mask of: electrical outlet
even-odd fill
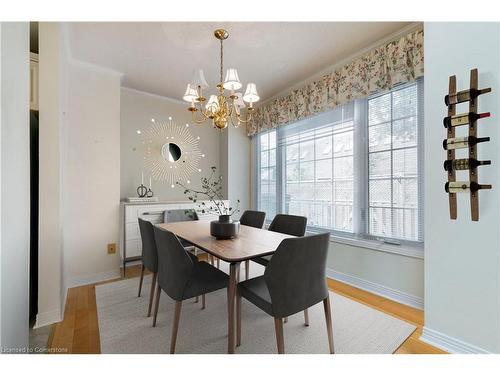
[[[114,243],[112,243],[107,245],[107,253],[110,254],[115,254],[116,252],[116,244]]]

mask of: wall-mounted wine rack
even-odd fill
[[[491,189],[492,185],[484,185],[478,184],[478,178],[477,167],[481,165],[487,165],[492,163],[488,160],[484,161],[477,161],[477,144],[483,142],[490,141],[489,137],[477,138],[477,120],[486,117],[490,117],[490,112],[478,114],[477,109],[478,96],[490,92],[492,88],[478,89],[478,73],[477,69],[472,69],[470,73],[470,89],[456,92],[456,76],[449,76],[449,86],[448,95],[445,96],[445,103],[448,108],[448,116],[444,118],[443,122],[447,130],[447,137],[443,142],[443,147],[447,153],[447,159],[444,163],[444,168],[448,174],[448,181],[445,185],[445,190],[448,194],[449,198],[449,203],[450,219],[457,219],[457,193],[470,193],[471,218],[474,222],[479,220],[479,203],[478,196],[479,190],[486,189]],[[468,137],[455,137],[455,127],[468,125]],[[456,170],[469,170],[469,181],[456,181]],[[455,159],[455,149],[468,148],[468,159]],[[468,102],[469,106],[469,113],[456,114],[456,104]]]

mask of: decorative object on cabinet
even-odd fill
[[[234,127],[238,127],[242,123],[248,123],[252,118],[254,108],[253,104],[260,100],[255,83],[248,83],[244,94],[236,91],[243,87],[239,79],[237,69],[229,67],[223,80],[223,41],[229,37],[229,33],[223,29],[217,29],[214,32],[214,37],[220,41],[220,82],[216,85],[217,91],[217,95],[211,95],[207,103],[205,104],[206,99],[203,95],[203,90],[209,86],[204,76],[204,72],[200,69],[196,70],[192,81],[188,84],[183,99],[191,104],[188,109],[192,114],[193,122],[200,124],[209,119],[212,120],[213,126],[218,129],[225,129],[230,122]],[[246,108],[245,116],[241,113],[241,109]],[[196,119],[196,112],[202,114]],[[225,90],[229,90],[229,95],[225,95]]]
[[[185,189],[184,194],[188,196],[188,199],[194,203],[198,203],[198,199],[199,195],[205,196],[209,199],[209,203],[203,202],[199,203],[197,209],[201,214],[208,213],[219,215],[219,219],[210,223],[211,235],[219,239],[228,239],[238,236],[240,223],[231,219],[231,216],[239,211],[239,200],[237,200],[237,207],[233,208],[226,204],[222,197],[222,176],[216,177],[216,166],[211,166],[212,171],[209,177],[202,177],[200,190],[191,189],[179,182],[176,183]]]
[[[119,248],[124,274],[128,263],[134,262],[141,259],[142,249],[142,245],[138,221],[138,217],[147,220],[157,225],[164,222],[164,212],[168,210],[173,210],[180,209],[191,210],[196,208],[196,204],[190,201],[162,202],[140,201],[138,202],[121,202],[120,207],[120,241]],[[199,220],[209,221],[216,219],[216,215],[208,213],[198,213]],[[224,204],[229,207],[229,201],[225,200]],[[132,198],[135,199],[153,199],[151,198]]]
[[[149,182],[149,188],[147,188],[144,184],[144,174],[145,173],[141,172],[141,183],[137,188],[137,193],[139,198],[153,198],[154,194],[152,190],[152,180],[150,175]]]
[[[144,136],[142,143],[144,147],[144,165],[146,169],[150,171],[154,180],[159,181],[167,181],[174,189],[176,181],[181,181],[189,184],[191,175],[197,172],[201,172],[199,165],[200,158],[204,157],[199,148],[199,141],[200,137],[193,136],[189,130],[189,123],[184,126],[176,124],[170,116],[167,122],[159,122],[154,119],[151,120],[152,125],[142,133]],[[152,193],[150,184],[149,190],[146,190],[146,196],[150,197]]]
[[[481,161],[477,160],[477,144],[489,141],[489,137],[477,138],[477,120],[483,118],[490,117],[490,112],[481,113],[477,113],[478,105],[478,96],[490,92],[492,88],[478,89],[478,73],[477,69],[472,69],[470,73],[470,89],[456,92],[456,76],[449,76],[449,88],[448,95],[445,96],[445,103],[448,108],[448,115],[443,119],[443,123],[447,131],[447,137],[443,142],[443,147],[447,153],[447,159],[444,163],[444,168],[448,175],[448,181],[445,185],[445,190],[448,194],[449,200],[450,219],[457,219],[457,193],[470,193],[471,217],[472,221],[479,221],[479,211],[478,190],[491,189],[492,185],[482,184],[478,184],[478,166],[491,164],[490,160]],[[468,126],[468,137],[455,137],[455,128],[459,126],[464,126]],[[456,181],[456,172],[460,170],[469,170],[469,181]],[[469,102],[468,113],[456,114],[456,104]],[[468,158],[455,159],[455,149],[468,148]]]

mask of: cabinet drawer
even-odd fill
[[[137,217],[138,219],[137,212],[137,207],[135,206],[126,206],[125,209],[125,223],[137,222]]]
[[[137,222],[134,222],[130,223],[126,223],[125,226],[125,239],[126,241],[131,240],[140,239],[140,231],[139,226]]]
[[[142,246],[140,238],[135,240],[129,240],[125,242],[126,248],[126,257],[128,258],[142,255]]]

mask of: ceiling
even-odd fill
[[[305,79],[408,25],[404,22],[260,22],[219,23],[207,22],[200,23],[190,22],[140,22],[134,23],[92,22],[88,23],[68,23],[70,52],[73,58],[118,71],[124,74],[123,86],[164,96],[180,99],[196,68],[204,69],[206,78],[211,87],[218,83],[219,61],[219,42],[213,37],[213,30],[222,27],[229,31],[230,37],[224,43],[224,67],[236,67],[243,84],[255,82],[262,100],[266,100],[292,85]]]

